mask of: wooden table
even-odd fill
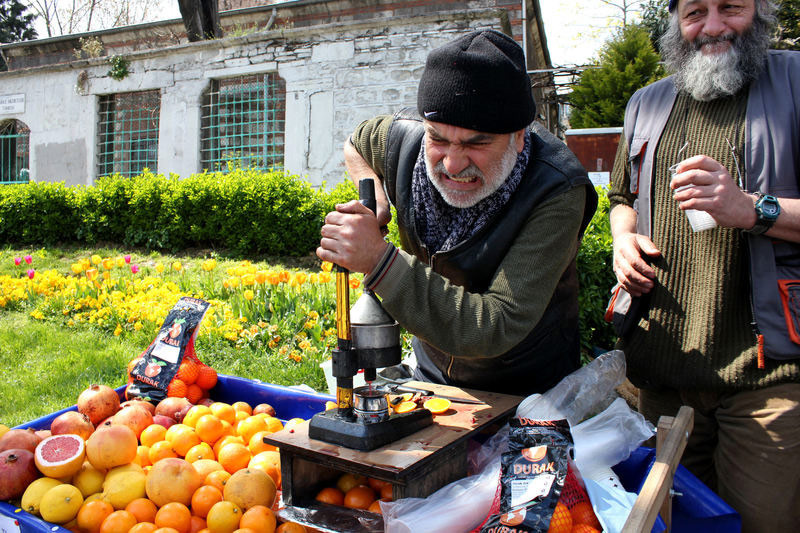
[[[467,475],[467,446],[469,439],[483,432],[494,433],[513,413],[523,397],[411,381],[408,386],[429,389],[439,395],[478,400],[483,403],[475,404],[452,402],[449,410],[435,417],[432,425],[387,445],[368,452],[350,449],[308,438],[308,424],[296,425],[293,430],[284,430],[265,437],[265,441],[280,448],[283,501],[287,507],[315,505],[314,497],[321,488],[333,485],[343,472],[358,474],[390,482],[393,486],[393,499],[412,497],[425,497],[451,482]]]

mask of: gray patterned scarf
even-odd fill
[[[494,193],[468,208],[458,208],[447,204],[428,177],[425,159],[425,144],[423,140],[419,155],[412,176],[412,195],[413,205],[424,207],[416,209],[416,218],[415,222],[417,233],[431,253],[447,251],[474,235],[499,213],[508,201],[520,182],[528,163],[531,147],[530,130],[526,130],[523,150],[518,155],[515,165],[503,184]]]

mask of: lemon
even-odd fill
[[[111,468],[107,473],[105,477],[106,483],[110,482],[112,478],[119,474],[127,472],[133,472],[144,473],[142,466],[136,463],[127,464]]]
[[[104,472],[95,468],[87,460],[78,472],[72,477],[72,484],[80,490],[84,498],[90,495],[101,491],[105,477],[106,477]]]
[[[142,472],[129,471],[116,473],[110,481],[107,475],[103,491],[103,499],[112,505],[115,510],[122,510],[134,499],[146,497],[146,475]]]
[[[429,410],[433,414],[441,414],[447,411],[450,407],[451,403],[449,400],[441,398],[434,398],[429,399],[424,402],[423,407]]]
[[[103,493],[101,492],[97,492],[92,494],[85,498],[84,503],[87,503],[95,500],[102,499],[103,495]]]
[[[11,429],[10,428],[4,424],[0,424],[0,437],[1,437],[7,432]]]
[[[83,496],[78,488],[69,484],[61,484],[48,490],[41,499],[40,506],[40,513],[42,518],[46,521],[59,524],[65,524],[75,518],[83,502]]]
[[[341,475],[337,481],[337,487],[344,493],[346,493],[355,486],[368,483],[366,476],[361,475],[357,475],[350,473],[346,473]]]
[[[47,491],[56,486],[63,484],[59,480],[47,477],[43,477],[34,481],[28,486],[23,494],[21,501],[21,508],[26,511],[32,514],[39,515],[40,511],[40,505],[42,498]]]

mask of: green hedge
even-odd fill
[[[253,170],[235,170],[229,173],[203,173],[180,179],[174,175],[167,177],[146,172],[131,178],[116,176],[101,177],[92,187],[68,187],[60,183],[36,183],[0,187],[0,242],[24,245],[51,245],[59,243],[83,243],[91,245],[101,242],[117,243],[126,246],[173,251],[201,247],[224,248],[237,255],[265,254],[290,256],[307,254],[317,246],[323,217],[336,202],[355,197],[355,188],[349,183],[340,184],[332,190],[315,190],[306,180],[281,172],[265,173]]]
[[[167,177],[146,172],[133,178],[114,176],[100,178],[93,187],[68,187],[61,183],[37,183],[0,186],[0,243],[37,246],[70,243],[93,245],[101,242],[173,252],[189,248],[222,248],[236,255],[304,256],[314,251],[319,241],[319,233],[324,217],[335,205],[357,197],[357,190],[348,180],[331,189],[315,189],[306,181],[283,172],[265,172],[238,169],[228,173],[203,173],[180,179],[174,175]],[[602,317],[614,278],[611,269],[611,238],[608,219],[608,201],[603,188],[598,188],[599,207],[587,231],[578,254],[582,347],[589,352],[595,346],[610,348],[614,341],[613,332]],[[397,239],[396,225],[393,218],[389,236]]]

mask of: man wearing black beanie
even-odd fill
[[[564,144],[535,122],[536,111],[522,49],[513,39],[494,30],[473,31],[430,52],[419,84],[417,108],[371,119],[359,125],[344,147],[346,167],[354,183],[366,177],[375,181],[377,214],[355,201],[340,205],[326,217],[317,256],[365,275],[364,284],[382,298],[383,307],[413,336],[417,379],[482,390],[524,395],[547,390],[579,365],[579,352],[576,256],[579,241],[597,206],[597,197],[584,169]],[[391,220],[389,201],[396,209],[402,250],[384,241],[381,228]]]

